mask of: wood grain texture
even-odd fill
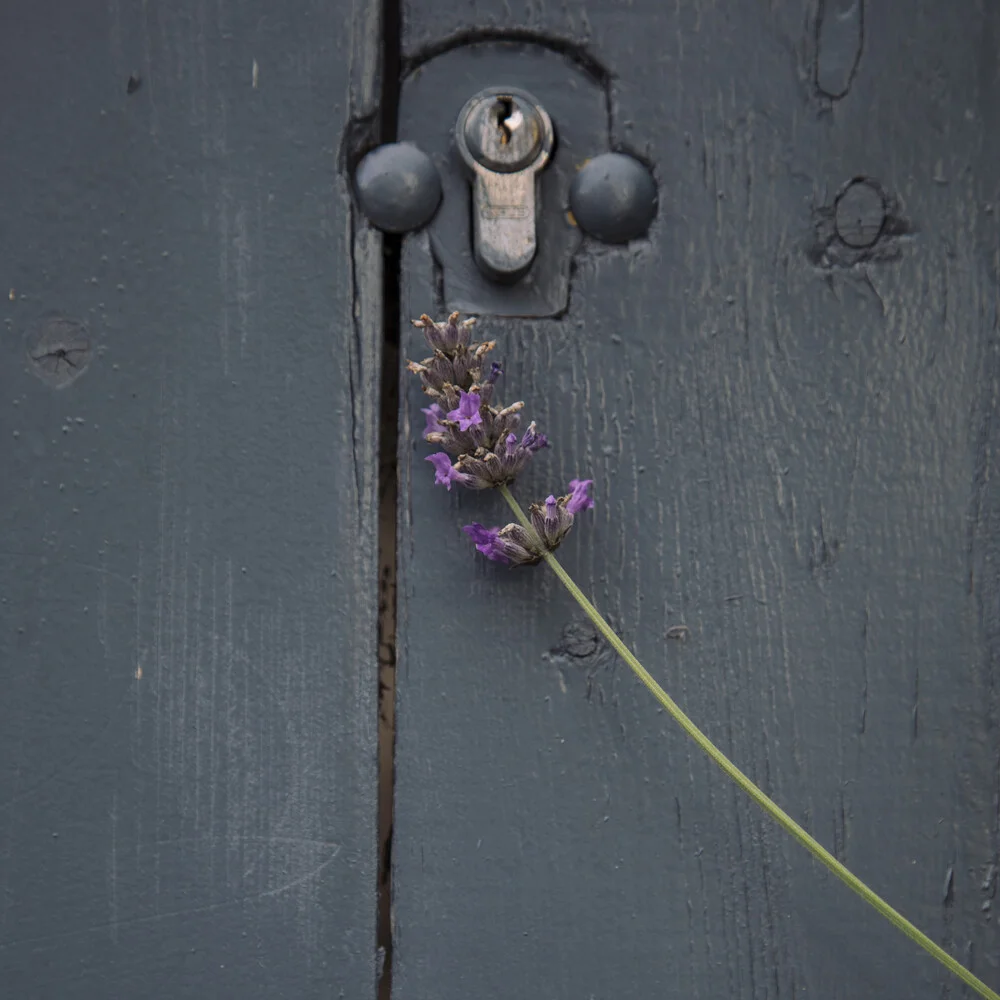
[[[677,700],[728,754],[850,867],[997,990],[1000,980],[995,914],[1000,827],[1000,568],[998,262],[998,10],[977,2],[866,4],[859,60],[836,101],[817,90],[817,7],[716,3],[440,4],[408,2],[405,43],[411,59],[451,38],[515,28],[583,45],[613,73],[613,140],[654,163],[662,208],[648,240],[620,251],[590,244],[577,260],[568,315],[558,321],[480,320],[506,365],[503,399],[521,399],[554,441],[517,487],[522,500],[538,499],[580,474],[596,479],[597,507],[564,546],[564,563]],[[538,998],[959,996],[958,984],[803,854],[703,760],[625,669],[573,627],[582,617],[549,574],[484,565],[458,530],[461,523],[509,521],[500,498],[433,489],[417,387],[409,382],[402,434],[397,770],[394,865],[396,997],[534,996]],[[876,180],[894,217],[873,252],[853,253],[830,238],[835,194],[859,175]],[[403,318],[449,306],[436,300],[427,245],[413,238],[406,246]],[[680,623],[691,629],[686,642],[664,638]],[[415,335],[403,353],[423,357]]]
[[[0,332],[0,680],[0,993],[27,998],[361,997],[375,995],[376,463],[381,277],[378,238],[355,226],[336,154],[349,114],[372,114],[376,92],[377,10],[301,0],[276,11],[264,3],[7,4],[0,40],[0,190],[4,204],[3,326]],[[51,309],[87,324],[95,348],[87,371],[61,391],[34,377],[24,343]]]

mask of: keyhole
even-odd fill
[[[511,97],[498,97],[496,107],[496,113],[501,145],[507,145],[511,140],[514,131],[519,127],[523,120],[521,112]]]

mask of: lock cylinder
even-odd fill
[[[455,132],[456,143],[463,160],[472,172],[473,253],[480,270],[493,281],[512,284],[528,271],[537,251],[536,198],[536,177],[549,161],[554,141],[554,133],[550,117],[529,93],[515,88],[489,88],[469,100],[459,114]]]

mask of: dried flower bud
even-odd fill
[[[547,438],[537,432],[533,422],[519,441],[516,433],[509,433],[490,448],[479,446],[469,450],[462,450],[452,467],[450,455],[443,451],[430,456],[426,460],[433,463],[436,470],[435,483],[450,488],[454,481],[471,489],[488,489],[512,483],[523,469],[534,452],[547,445]],[[425,432],[425,438],[453,448],[461,436],[450,428],[451,421],[445,421],[446,432]],[[433,417],[428,416],[428,426]],[[477,426],[472,432],[481,430]]]
[[[492,395],[492,383],[481,379],[484,356],[495,347],[495,341],[477,345],[474,354],[465,346],[458,347],[452,356],[440,351],[420,362],[407,361],[408,370],[420,376],[424,392],[439,402],[445,402],[450,386],[452,391],[469,391],[477,385],[481,390],[487,386],[491,387],[485,401]]]
[[[474,387],[479,394],[483,402],[487,404],[492,400],[496,382],[503,371],[501,365],[496,362],[491,362],[491,372],[479,383]]]
[[[463,527],[463,531],[472,538],[478,550],[490,559],[509,565],[531,565],[540,561],[542,557],[537,542],[528,531],[518,524],[509,524],[502,528],[486,528],[477,522]]]
[[[570,494],[557,498],[549,495],[544,504],[533,504],[528,508],[533,531],[529,531],[519,524],[512,523],[500,528],[488,528],[478,523],[463,526],[463,531],[472,538],[478,550],[489,559],[513,566],[537,564],[546,552],[554,552],[573,525],[576,513],[594,507],[594,501],[588,495],[592,480],[573,480],[570,484]]]
[[[570,494],[557,499],[551,494],[543,504],[533,504],[529,506],[529,516],[533,527],[549,551],[554,551],[573,525],[575,514],[582,510],[592,508],[595,502],[586,494],[593,480],[572,480],[570,484]]]
[[[419,320],[412,321],[414,326],[423,330],[425,338],[431,350],[451,356],[460,348],[468,348],[471,337],[470,330],[475,322],[475,318],[470,318],[460,323],[458,321],[460,313],[456,311],[449,316],[446,322],[436,322],[424,313]]]
[[[433,396],[438,396],[446,384],[460,384],[463,379],[457,378],[453,361],[442,354],[437,354],[433,357],[425,359],[421,362],[408,361],[407,366],[410,371],[420,376],[425,392]]]

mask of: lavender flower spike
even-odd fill
[[[472,489],[495,488],[512,484],[534,453],[549,444],[533,422],[518,440],[524,403],[519,401],[504,407],[494,399],[497,382],[504,369],[494,361],[486,372],[487,356],[496,342],[471,343],[470,337],[471,321],[458,322],[458,313],[453,313],[445,323],[437,323],[425,315],[414,324],[423,331],[434,355],[419,362],[408,362],[408,369],[419,376],[424,392],[434,400],[423,412],[426,418],[423,439],[443,451],[429,458],[436,470],[435,482],[449,489],[454,482]]]
[[[519,524],[508,524],[502,528],[486,528],[476,522],[462,528],[473,539],[477,549],[489,559],[506,563],[512,566],[537,564],[546,553],[555,551],[573,525],[576,513],[594,507],[594,501],[586,494],[593,480],[573,480],[570,485],[571,493],[557,499],[554,495],[548,496],[543,504],[532,504],[529,508],[529,517],[533,530],[529,532]]]
[[[595,506],[589,492],[594,481],[573,479],[565,496],[548,495],[542,503],[530,504],[527,515],[507,488],[535,452],[549,444],[533,422],[518,440],[523,401],[502,407],[493,397],[502,366],[494,362],[487,373],[485,359],[496,342],[471,343],[471,319],[459,324],[457,311],[441,324],[424,315],[414,325],[422,329],[433,355],[421,362],[408,362],[408,369],[419,376],[424,391],[434,402],[423,412],[428,420],[423,439],[444,449],[426,458],[435,467],[435,483],[451,489],[453,482],[475,490],[497,487],[520,522],[491,528],[475,522],[462,528],[485,558],[512,566],[547,562],[599,632],[682,729],[722,770],[787,832],[886,919],[987,1000],[1000,1000],[1000,996],[906,919],[852,873],[727,758],[657,683],[552,555],[572,527],[577,515]]]

